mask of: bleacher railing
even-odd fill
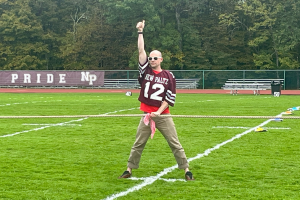
[[[198,79],[197,89],[220,89],[228,79],[283,79],[284,81],[282,90],[296,90],[300,89],[300,69],[298,70],[170,70],[175,76],[177,80],[180,79]],[[105,71],[105,79],[123,78],[132,79],[137,79],[138,75],[138,70],[131,70],[117,71],[113,70],[111,71]]]
[[[300,69],[298,70],[170,70],[175,76],[178,81],[196,80],[196,88],[201,89],[220,89],[228,79],[284,79],[283,90],[296,90],[300,89]],[[91,84],[95,78],[94,74],[100,74],[103,80],[99,83],[103,83],[115,80],[124,80],[128,84],[123,84],[124,86],[128,85],[130,88],[137,87],[134,80],[138,79],[138,70],[93,70],[88,71],[72,71],[78,78],[83,80],[81,84],[74,84],[73,87],[95,87]],[[55,83],[63,82],[69,78],[67,75],[61,75],[65,72],[71,72],[71,71],[55,70],[47,71],[49,70],[42,71],[42,75],[34,75],[35,79],[30,79],[31,77],[27,74],[26,79],[27,83],[30,80],[32,85],[27,85],[23,84],[24,78],[17,84],[7,83],[14,78],[16,82],[17,75],[13,77],[10,75],[12,71],[5,70],[0,72],[0,87],[49,87],[49,84],[42,84],[37,85],[32,83],[38,80],[41,82],[47,79],[51,80]],[[54,73],[58,74],[58,81],[54,80],[55,76],[49,75]],[[55,84],[50,87],[63,87],[63,85]],[[29,71],[36,74],[41,71]],[[86,74],[90,71],[89,75]]]

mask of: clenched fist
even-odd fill
[[[160,116],[160,113],[158,112],[151,112],[150,117],[155,117]]]
[[[136,27],[138,30],[138,32],[142,32],[145,25],[145,20],[141,21],[143,22],[138,22],[136,26]]]

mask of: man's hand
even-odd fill
[[[151,112],[150,116],[152,117],[156,117],[160,115],[160,113],[158,112]]]
[[[145,24],[145,20],[141,21],[143,22],[138,22],[136,26],[136,27],[138,30],[138,32],[142,32],[144,28]]]

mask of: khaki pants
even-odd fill
[[[155,122],[156,127],[163,135],[167,141],[170,147],[177,162],[179,170],[180,169],[184,169],[189,167],[186,156],[184,150],[179,141],[176,130],[175,125],[172,118],[170,117],[163,117],[157,116],[159,117],[152,118]],[[136,140],[131,150],[127,166],[130,168],[135,169],[139,168],[139,164],[142,153],[149,138],[151,134],[151,130],[150,126],[146,126],[143,121],[144,117],[143,116],[138,127],[136,136]]]

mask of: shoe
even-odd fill
[[[188,182],[189,181],[195,180],[193,176],[192,172],[188,171],[187,173],[186,171],[185,178]]]
[[[132,174],[128,171],[125,171],[122,175],[117,178],[119,179],[126,178],[130,178]]]

